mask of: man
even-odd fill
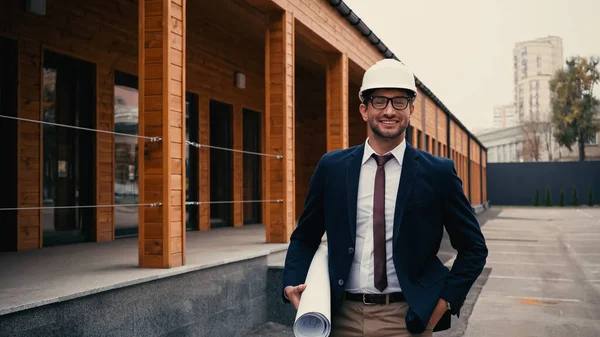
[[[484,267],[487,256],[487,248],[477,220],[464,193],[452,161],[414,148],[405,141],[405,133],[414,110],[414,103],[417,93],[414,75],[400,62],[386,58],[366,70],[359,96],[361,100],[360,113],[369,127],[366,143],[348,149],[332,151],[322,157],[312,177],[303,211],[297,227],[292,234],[286,258],[283,280],[283,298],[298,308],[308,269],[325,231],[327,232],[332,313],[332,336],[408,336],[412,333],[430,337],[433,332],[450,328],[450,314],[458,315],[468,292]],[[458,252],[451,271],[436,257],[445,227],[451,243]]]

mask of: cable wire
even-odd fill
[[[259,155],[265,156],[274,157],[278,159],[283,159],[283,155],[277,155],[261,153],[248,151],[233,149],[227,148],[208,145],[200,144],[194,142],[188,141],[186,141],[187,144],[193,146],[197,148],[202,148],[202,147],[222,150],[236,152],[244,153],[248,154]]]
[[[86,208],[97,208],[120,207],[144,206],[153,207],[158,207],[163,204],[159,202],[154,203],[138,204],[122,204],[100,205],[83,205],[77,206],[79,205],[65,206],[53,206],[31,207],[24,207],[4,208],[0,208],[0,211],[36,210],[53,209],[63,209]]]
[[[275,200],[251,200],[231,201],[210,201],[204,202],[190,201],[186,202],[186,205],[196,205],[213,204],[217,204],[238,203],[262,203],[273,202],[280,203],[284,201],[281,199],[277,199]]]
[[[157,142],[161,141],[161,137],[153,137],[143,136],[131,134],[121,133],[96,129],[82,127],[64,124],[55,123],[43,121],[29,119],[17,117],[8,116],[4,115],[0,115],[0,117],[10,119],[23,121],[41,124],[56,126],[75,129],[96,132],[100,133],[111,134],[130,137],[147,139],[153,142]]]

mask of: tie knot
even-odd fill
[[[386,165],[384,164],[394,156],[391,154],[380,156],[374,153],[372,156],[376,161],[378,166],[381,166]]]

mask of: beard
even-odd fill
[[[381,139],[395,139],[399,137],[406,131],[408,124],[404,124],[402,120],[398,123],[396,128],[390,129],[382,129],[378,121],[374,118],[370,118],[368,121],[369,128],[371,129],[373,133]]]

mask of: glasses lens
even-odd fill
[[[382,109],[386,107],[387,103],[387,98],[385,97],[381,97],[377,96],[379,97],[373,97],[372,100],[373,107],[377,109]]]
[[[404,97],[397,97],[392,100],[392,103],[395,109],[401,110],[406,108],[408,104],[408,98]]]

